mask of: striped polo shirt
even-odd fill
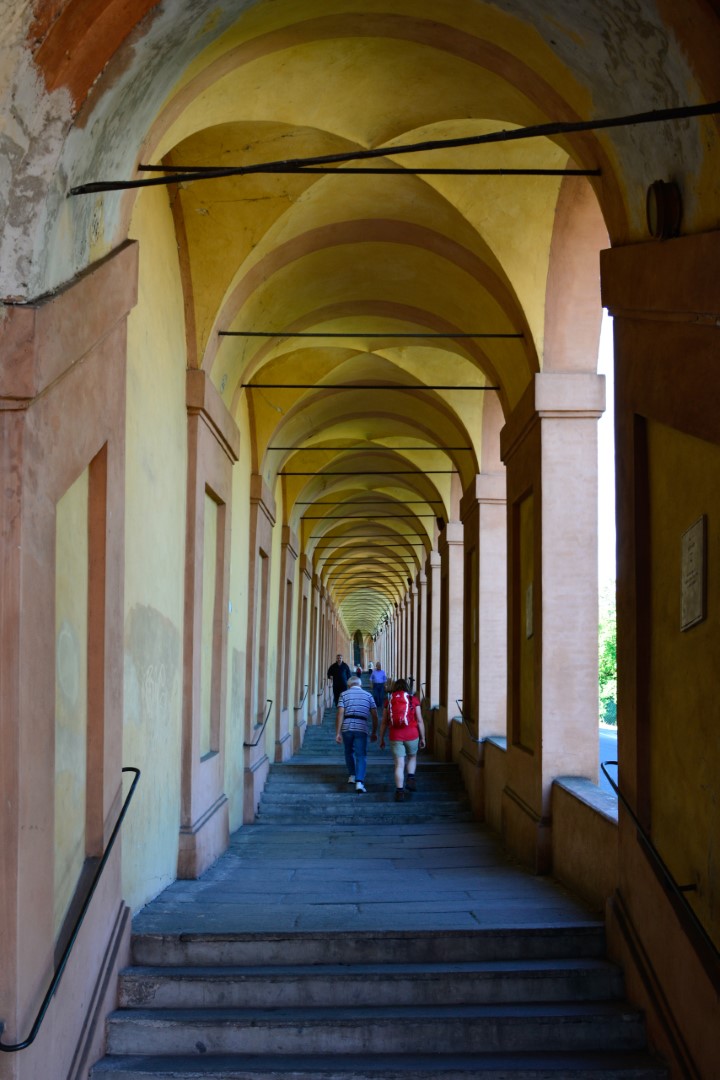
[[[370,734],[372,728],[370,712],[377,707],[371,694],[358,685],[349,688],[340,695],[338,702],[338,707],[344,710],[342,726],[342,731],[357,731]]]

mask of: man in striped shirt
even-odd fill
[[[348,688],[339,697],[337,712],[336,742],[343,745],[349,774],[348,783],[354,783],[357,793],[366,793],[364,781],[366,773],[368,735],[373,742],[377,740],[378,716],[377,709],[372,695],[363,689],[357,676],[351,676],[348,682]]]

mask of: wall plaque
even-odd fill
[[[681,538],[681,631],[686,631],[706,618],[706,515],[702,516],[684,532]]]

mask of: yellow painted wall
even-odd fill
[[[651,751],[650,772],[652,838],[679,885],[695,884],[698,890],[684,894],[716,943],[720,945],[720,896],[717,891],[717,864],[720,857],[720,814],[717,801],[717,779],[720,774],[720,701],[712,678],[720,651],[720,448],[658,423],[648,423],[648,444],[650,468],[651,603],[650,728]],[[681,630],[681,536],[704,513],[707,517],[707,619],[685,631]]]
[[[54,927],[57,934],[78,883],[86,855],[85,824],[87,781],[87,657],[88,635],[88,519],[89,473],[87,468],[58,501],[56,509],[56,587],[55,610],[56,662],[55,765],[55,855],[54,878]]]
[[[249,552],[248,517],[249,513],[251,462],[249,431],[245,404],[243,400],[235,417],[241,432],[239,459],[233,468],[233,481],[229,596],[231,609],[228,613],[228,673],[225,748],[225,792],[229,801],[229,819],[231,831],[239,827],[243,819],[243,749],[245,714],[245,686],[248,594]]]
[[[123,831],[123,886],[126,899],[133,909],[141,906],[175,878],[180,814],[180,773],[187,454],[187,423],[185,401],[186,360],[183,306],[177,259],[177,249],[166,192],[152,189],[137,199],[130,235],[140,241],[139,298],[128,324],[126,506],[124,763],[140,767],[143,775]]]

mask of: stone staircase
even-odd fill
[[[447,866],[466,864],[480,826],[469,825],[469,807],[455,768],[420,759],[417,790],[407,802],[395,803],[391,758],[372,747],[365,796],[351,790],[330,713],[322,727],[309,729],[302,751],[289,764],[272,766],[256,825],[240,830],[230,847],[237,863],[256,847],[270,858],[277,843],[292,851],[295,836],[297,873],[311,875],[315,892],[327,889],[328,917],[344,924],[315,931],[245,929],[230,925],[222,932],[166,930],[166,909],[138,918],[133,939],[133,966],[120,975],[119,1009],[109,1018],[107,1056],[91,1070],[93,1080],[114,1076],[130,1080],[208,1078],[217,1080],[400,1080],[404,1077],[502,1080],[667,1080],[667,1072],[647,1055],[642,1015],[623,1000],[622,974],[604,959],[604,927],[590,918],[567,922],[553,914],[561,899],[536,899],[538,917],[532,921],[533,899],[523,901],[523,917],[493,918],[488,925],[453,929],[452,903],[442,898],[443,876],[431,867],[425,897],[397,898],[392,920],[378,914],[388,906],[373,907],[372,881],[364,894],[378,928],[371,928],[357,897],[339,913],[342,895],[329,879],[348,843],[369,845],[358,857],[384,852],[416,843],[446,845]],[[464,886],[477,874],[497,875],[493,896],[506,896],[509,911],[523,888],[534,889],[538,879],[513,877],[497,859],[483,870],[459,870],[453,885]],[[388,894],[404,871],[386,877],[377,857],[378,892]],[[330,859],[305,846],[315,835],[326,837]],[[190,893],[192,883],[176,883],[176,906]],[[286,872],[286,854],[281,864],[268,866],[269,877]],[[217,888],[227,887],[228,875],[217,871]],[[299,894],[282,898],[286,905],[300,905]]]
[[[402,803],[394,802],[395,787],[392,756],[389,750],[380,751],[377,744],[369,743],[368,756],[367,793],[359,796],[350,787],[342,749],[335,741],[334,710],[329,710],[325,724],[309,729],[302,748],[288,764],[271,766],[257,818],[258,823],[304,820],[331,820],[337,823],[369,821],[375,824],[408,824],[428,821],[472,821],[470,804],[457,767],[432,761],[421,756],[418,768],[419,788]]]

